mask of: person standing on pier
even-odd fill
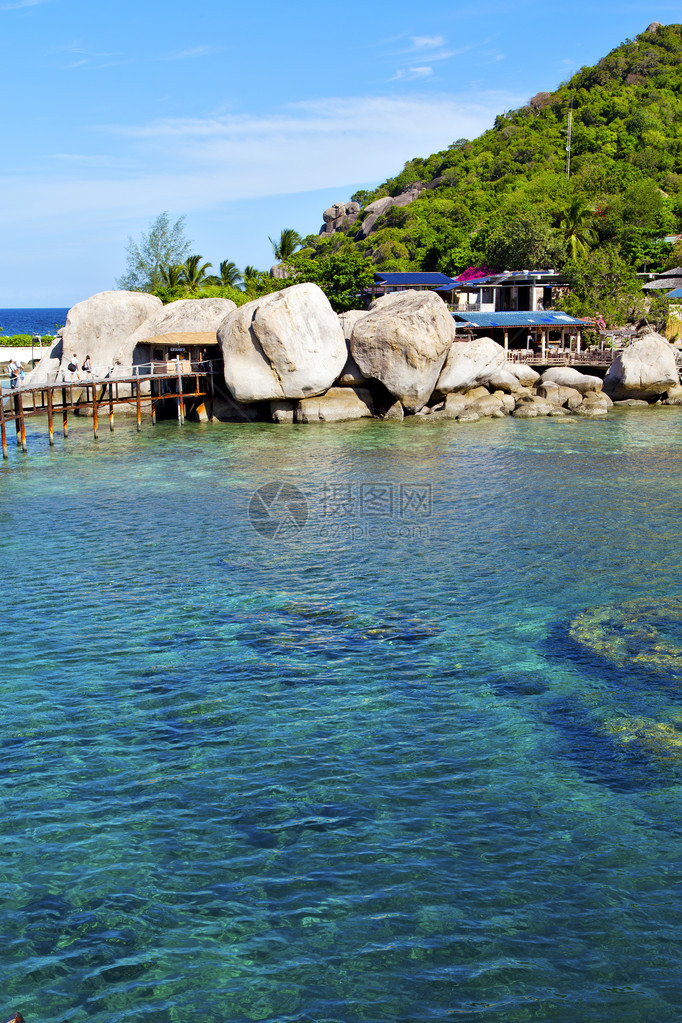
[[[76,353],[74,353],[67,367],[68,370],[71,374],[71,380],[72,384],[75,376],[79,382],[80,381],[80,377],[78,361]]]
[[[87,354],[84,360],[82,368],[84,374],[92,376],[92,366],[90,356],[91,355]]]
[[[18,363],[13,356],[8,363],[8,371],[10,379],[10,388],[13,390],[17,388],[19,379],[19,370]]]

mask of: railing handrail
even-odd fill
[[[124,377],[112,376],[117,367],[113,366],[109,367],[105,376],[95,376],[91,373],[80,371],[80,379],[65,379],[62,370],[62,380],[56,379],[49,383],[34,385],[25,381],[12,388],[11,384],[12,378],[7,375],[0,374],[0,387],[3,393],[13,393],[17,390],[39,390],[51,387],[74,387],[87,385],[132,382],[142,379],[150,379],[160,376],[177,376],[175,369],[175,360],[151,360],[149,361],[132,365],[133,375]],[[182,375],[200,375],[211,372],[222,361],[217,359],[208,359],[198,360],[190,358],[180,359],[181,366],[188,362],[199,368],[192,368]],[[173,365],[173,372],[168,369],[169,363]],[[149,372],[143,372],[144,367],[149,367]],[[9,387],[6,391],[6,383]]]

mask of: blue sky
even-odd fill
[[[0,188],[0,307],[66,306],[112,286],[124,269],[127,236],[138,237],[160,211],[184,216],[194,250],[217,265],[223,258],[268,269],[273,259],[268,237],[289,226],[305,234],[319,229],[324,208],[399,171],[409,157],[428,154],[461,137],[473,137],[491,125],[496,113],[522,104],[538,90],[553,89],[581,65],[593,63],[624,39],[643,31],[651,21],[680,21],[679,3],[550,3],[545,0],[496,0],[483,4],[451,0],[424,6],[401,0],[390,5],[312,2],[250,4],[205,0],[195,7],[175,0],[0,0],[3,65],[3,155]]]

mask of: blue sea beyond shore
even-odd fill
[[[615,411],[606,418],[338,424],[315,426],[144,423],[142,433],[122,419],[95,443],[91,423],[72,417],[68,438],[49,448],[44,424],[28,420],[28,455],[14,449],[0,468],[0,570],[4,584],[1,723],[0,990],[4,1007],[38,1023],[248,1023],[427,1023],[449,1020],[492,1023],[675,1023],[682,1018],[682,922],[675,892],[682,867],[682,412],[676,408]]]
[[[57,329],[65,324],[68,308],[37,308],[17,309],[0,309],[0,326],[2,330],[0,337],[0,345],[3,337],[18,334],[27,334],[54,335]]]

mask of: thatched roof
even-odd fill
[[[176,332],[157,335],[140,339],[138,343],[146,344],[169,345],[176,347],[188,347],[192,346],[203,347],[215,346],[217,342],[216,332]]]

